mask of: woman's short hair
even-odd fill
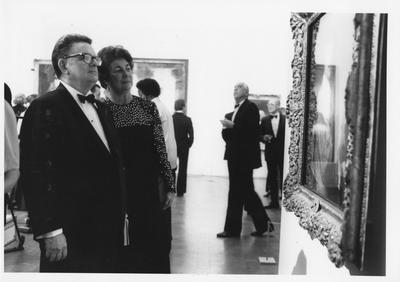
[[[116,60],[117,59],[125,59],[128,63],[131,68],[133,68],[133,59],[131,55],[128,50],[124,49],[122,46],[118,45],[119,46],[110,46],[102,48],[98,53],[98,55],[102,61],[101,66],[98,67],[99,75],[99,80],[102,87],[106,89],[107,87],[107,81],[109,81],[110,69],[109,69],[112,62]]]
[[[60,38],[56,43],[53,49],[52,54],[52,63],[55,73],[59,79],[60,75],[61,77],[61,71],[58,65],[58,60],[65,57],[65,56],[69,55],[68,53],[72,46],[72,44],[82,42],[90,44],[92,43],[92,40],[88,37],[83,35],[77,34],[67,34]]]
[[[146,96],[150,96],[157,97],[159,96],[161,91],[158,83],[156,80],[149,78],[145,78],[147,79],[140,80],[136,85],[137,88],[142,91],[142,93]]]

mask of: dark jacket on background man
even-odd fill
[[[268,135],[272,136],[271,142],[266,142],[264,155],[267,163],[268,173],[267,179],[266,190],[271,190],[271,203],[272,207],[278,207],[279,203],[279,192],[278,192],[281,187],[281,183],[283,175],[284,144],[285,134],[285,116],[278,112],[277,115],[279,115],[279,121],[277,130],[277,134],[275,137],[273,130],[271,121],[272,119],[272,115],[265,117],[261,120],[260,128],[260,132],[261,136]],[[278,180],[278,175],[280,177]]]
[[[234,119],[235,126],[231,129],[223,129],[222,134],[223,138],[226,143],[224,158],[226,160],[237,163],[252,169],[261,167],[261,158],[259,140],[259,124],[258,126],[259,114],[258,109],[256,105],[250,101],[246,100],[240,107]],[[225,115],[225,118],[231,120],[234,112],[232,112]]]
[[[173,115],[173,119],[175,135],[175,138],[177,146],[177,154],[179,161],[179,167],[177,181],[177,195],[181,196],[186,193],[187,171],[187,165],[188,161],[189,149],[192,146],[194,139],[192,122],[190,118],[186,116],[183,112],[175,112]]]
[[[259,112],[257,106],[253,103],[246,99],[240,106],[234,119],[234,124],[233,128],[223,128],[222,135],[226,143],[226,148],[224,158],[228,162],[229,180],[229,186],[228,205],[225,223],[224,231],[234,236],[239,236],[241,232],[243,207],[245,206],[248,213],[252,218],[256,231],[262,233],[267,230],[267,223],[269,219],[264,209],[261,201],[254,189],[253,176],[253,169],[257,168],[261,166],[261,155],[259,141]],[[229,113],[225,115],[226,119],[232,120],[233,113]]]

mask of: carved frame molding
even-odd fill
[[[371,44],[373,19],[374,15],[370,14],[356,14],[354,21],[355,30],[352,71],[349,77],[346,89],[346,121],[349,132],[347,143],[345,187],[343,209],[338,208],[325,199],[302,185],[304,176],[305,164],[312,157],[305,150],[307,140],[311,140],[311,129],[316,117],[316,96],[313,91],[314,77],[310,76],[310,70],[315,64],[314,52],[320,19],[325,13],[293,13],[290,20],[294,43],[294,57],[292,61],[293,82],[291,90],[287,100],[287,114],[290,131],[289,160],[289,170],[283,186],[283,206],[298,217],[300,226],[308,231],[312,239],[317,238],[323,245],[327,247],[329,259],[339,268],[348,262],[355,263],[360,258],[359,254],[365,238],[365,225],[367,210],[369,181],[368,177],[371,128],[373,116],[370,110],[370,103],[374,94],[374,85],[370,83],[372,74],[371,65]]]

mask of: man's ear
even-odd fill
[[[66,66],[66,61],[62,59],[59,59],[58,62],[58,66],[61,71],[62,74],[69,74],[68,70]]]

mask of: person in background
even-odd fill
[[[26,101],[25,95],[23,94],[19,94],[13,99],[14,106],[12,107],[17,121],[17,130],[18,134],[19,134],[23,118],[24,118],[25,112],[27,108],[25,105]]]
[[[228,203],[224,231],[217,234],[217,238],[240,237],[242,226],[242,215],[244,206],[252,219],[256,230],[250,234],[257,237],[263,236],[265,232],[269,232],[273,231],[274,227],[266,212],[263,207],[261,200],[254,189],[253,176],[253,169],[257,168],[261,166],[261,161],[259,139],[259,112],[257,106],[247,99],[249,94],[249,87],[244,83],[237,83],[234,88],[234,98],[236,103],[234,111],[225,115],[225,119],[221,121],[223,127],[222,132],[222,136],[226,144],[224,159],[227,160],[229,176],[229,186]]]
[[[41,253],[40,258],[40,272],[111,272],[115,270],[116,249],[124,244],[124,207],[122,199],[124,194],[124,183],[122,163],[115,129],[112,124],[111,115],[103,104],[96,101],[88,92],[98,79],[98,66],[102,63],[91,46],[92,40],[86,36],[77,34],[69,34],[60,38],[55,44],[52,54],[52,64],[56,74],[61,82],[55,90],[47,93],[34,100],[26,112],[22,125],[20,138],[21,160],[21,176],[19,184],[23,191],[35,240],[39,243]]]
[[[150,78],[145,79],[141,80],[136,84],[139,94],[139,96],[155,103],[158,110],[161,121],[163,132],[164,137],[167,150],[168,159],[172,170],[175,171],[177,167],[177,149],[175,137],[174,126],[173,119],[171,114],[167,108],[160,99],[161,90],[159,85],[157,81]]]
[[[94,95],[95,99],[103,102],[106,101],[101,97],[100,96],[100,86],[97,84],[95,84],[91,89],[91,93]]]
[[[15,114],[17,118],[22,118],[25,111],[26,111],[27,107],[25,106],[26,100],[25,95],[23,94],[19,94],[14,98],[13,102],[14,104],[13,109]]]
[[[17,132],[17,125],[14,112],[10,104],[11,100],[11,91],[7,84],[4,84],[4,93],[5,97],[4,104],[5,110],[4,115],[4,193],[10,193],[17,183],[20,174],[19,167],[19,158],[20,154],[19,149],[19,142]]]
[[[270,191],[271,199],[271,203],[264,208],[271,208],[275,209],[279,208],[279,190],[281,190],[282,185],[284,149],[285,127],[285,116],[280,113],[280,103],[279,99],[274,101],[269,101],[268,106],[269,115],[263,118],[261,121],[260,127],[261,141],[265,143],[265,149],[264,153],[268,171],[266,186],[266,192]]]
[[[186,193],[187,175],[187,166],[188,162],[189,150],[192,145],[194,140],[194,136],[192,122],[190,118],[184,114],[185,108],[185,102],[182,98],[175,101],[175,112],[173,115],[173,120],[175,133],[175,137],[177,148],[177,154],[179,162],[179,166],[177,180],[177,196],[183,196],[184,193]]]
[[[30,104],[31,104],[33,100],[37,98],[39,96],[36,94],[32,94],[26,97],[26,107],[28,108]]]
[[[155,104],[131,94],[133,69],[133,58],[127,50],[120,46],[109,46],[100,50],[98,54],[102,61],[102,65],[99,68],[101,86],[106,89],[108,95],[105,104],[111,111],[115,127],[117,128],[122,148],[124,165],[126,173],[127,191],[127,209],[130,226],[129,232],[132,244],[119,249],[118,272],[135,273],[170,273],[170,265],[169,254],[171,246],[171,205],[175,194],[173,174],[167,156],[165,142],[163,136],[160,118]]]

